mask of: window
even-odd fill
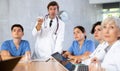
[[[102,15],[103,13],[103,19],[109,16],[113,16],[120,17],[120,3],[111,3],[109,4],[103,4]]]
[[[120,17],[120,8],[111,8],[109,9],[103,9],[102,11],[103,15],[103,19],[109,16],[113,16]]]

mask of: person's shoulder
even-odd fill
[[[59,18],[59,23],[65,25],[65,23],[60,19]]]
[[[120,40],[119,40],[117,42],[120,46]]]
[[[6,40],[2,43],[8,43],[12,42],[12,40]]]
[[[85,39],[85,42],[92,43],[93,43],[93,40],[87,39]]]
[[[73,40],[73,43],[77,43],[78,41],[77,40]]]
[[[26,40],[21,40],[21,42],[26,43],[30,43]]]
[[[94,44],[93,40],[87,39],[86,38],[84,43],[87,45],[94,45]]]
[[[119,49],[120,49],[120,40],[118,40],[111,46],[116,47]]]
[[[75,39],[72,43],[73,45],[77,45],[78,43],[77,39],[76,41]]]
[[[12,40],[5,40],[2,44],[1,46],[3,47],[4,46],[8,46],[13,43]]]
[[[73,40],[71,46],[71,48],[73,48],[77,46],[78,45],[78,41],[77,40]]]

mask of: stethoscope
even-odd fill
[[[57,35],[57,33],[59,26],[59,20],[57,15],[56,17],[57,23],[57,27],[54,34]],[[49,14],[47,14],[46,16],[45,14],[44,21],[47,19],[48,19]],[[47,28],[46,24],[45,26],[45,21],[44,23],[44,28]]]

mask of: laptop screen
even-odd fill
[[[51,55],[53,57],[60,62],[63,61],[67,61],[67,58],[63,57],[60,53],[57,52]]]
[[[53,54],[52,53],[52,57],[53,57],[58,61],[70,71],[73,71],[75,69],[75,65],[72,64],[68,59],[68,58],[63,57],[62,54],[61,54],[57,52]],[[68,64],[69,66],[71,68],[68,68]],[[66,62],[67,62],[67,63],[66,64]]]

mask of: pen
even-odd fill
[[[70,61],[75,59],[67,59],[67,61]]]
[[[45,61],[46,62],[47,62],[51,59],[50,58]]]

